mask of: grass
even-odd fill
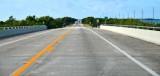
[[[89,24],[83,24],[84,27],[93,28],[92,26],[89,26]]]

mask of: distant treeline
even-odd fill
[[[34,15],[32,16],[27,16],[26,19],[22,20],[15,20],[17,19],[12,16],[10,16],[8,20],[4,21],[0,21],[0,27],[4,27],[19,26],[26,26],[41,25],[48,25],[46,26],[50,29],[51,28],[57,28],[64,27],[70,24],[73,24],[77,19],[69,17],[57,18],[53,19],[55,18],[49,16],[45,16],[39,17],[39,18]]]
[[[0,27],[4,27],[19,26],[26,26],[41,25],[48,25],[46,26],[50,29],[51,28],[59,28],[64,27],[68,25],[73,24],[77,19],[69,17],[57,18],[53,19],[55,18],[48,16],[37,17],[34,15],[32,16],[27,16],[26,19],[22,20],[15,20],[17,19],[12,16],[10,16],[8,20],[4,21],[0,21]],[[87,18],[83,18],[82,20],[83,24],[88,24],[93,27],[96,27],[102,24],[110,24],[125,25],[129,25],[133,26],[131,25],[142,26],[147,26],[156,27],[160,27],[160,24],[149,23],[143,22],[138,19],[134,19],[128,18],[130,19],[124,19],[110,18],[106,20],[103,18],[85,17]]]
[[[92,17],[88,17],[86,18],[85,18],[81,21],[85,24],[88,24],[93,27],[96,27],[102,24],[111,24],[124,25],[129,25],[133,26],[131,25],[138,26],[147,26],[156,27],[160,27],[160,24],[149,23],[143,22],[142,22],[138,19],[134,19],[128,18],[130,19],[124,19],[110,18],[106,20],[103,18],[96,18]],[[97,20],[99,20],[98,22],[97,24]]]

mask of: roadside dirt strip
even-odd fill
[[[68,34],[73,30],[71,29],[70,29],[64,33],[57,38],[53,41],[47,46],[43,49],[37,54],[31,58],[31,59],[26,62],[28,63],[26,63],[17,70],[10,75],[12,76],[18,76],[29,67],[38,59],[47,52],[52,52],[53,49],[54,51],[54,46],[57,42],[61,40]]]

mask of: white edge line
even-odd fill
[[[43,32],[29,36],[22,38],[12,41],[0,44],[0,47],[10,44],[16,42],[27,39],[33,37],[43,34],[53,31],[59,30],[61,29],[55,29],[51,30]]]
[[[1,48],[2,46],[10,44],[16,42],[26,39],[36,36],[49,32],[50,31],[45,31],[47,32],[44,32],[36,34],[26,37],[12,41],[1,44],[0,45]]]
[[[98,34],[92,30],[87,28],[86,29],[90,31],[105,41],[115,48],[122,53],[127,57],[137,64],[141,67],[152,75],[155,76],[160,76],[160,75],[145,65],[130,55],[124,51],[122,50],[117,46],[108,40]]]

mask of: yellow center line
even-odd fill
[[[13,73],[12,72],[11,76],[18,76],[30,66],[38,59],[45,53],[48,52],[52,52],[52,50],[56,47],[54,45],[59,41],[63,39],[65,36],[71,32],[71,30],[69,30],[67,31],[60,36],[49,44],[48,46],[43,49],[37,54],[31,58],[31,59],[27,61],[27,63],[22,66],[17,70]]]

